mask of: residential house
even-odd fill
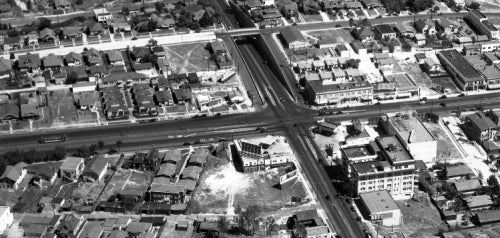
[[[18,66],[21,71],[28,72],[38,71],[39,70],[41,65],[41,61],[38,53],[36,54],[32,54],[28,52],[24,55],[19,55],[18,58]]]
[[[174,102],[171,90],[170,89],[166,89],[168,90],[156,91],[154,93],[154,97],[156,102],[158,106],[170,106],[174,105]]]
[[[418,33],[421,33],[427,35],[432,35],[436,33],[436,29],[434,24],[430,22],[420,19],[416,21],[415,20],[414,26]]]
[[[63,29],[62,27],[63,37],[65,39],[77,39],[82,37],[82,33],[80,28],[76,27],[64,27]]]
[[[177,103],[182,105],[186,103],[191,103],[193,100],[193,96],[191,88],[181,88],[173,90],[174,99]]]
[[[190,156],[188,161],[188,165],[192,166],[196,166],[203,167],[207,160],[209,153],[208,149],[204,148],[197,148]]]
[[[55,33],[52,29],[48,28],[43,28],[39,33],[39,38],[40,40],[45,42],[50,41],[57,41],[58,39],[55,34]]]
[[[37,186],[41,188],[53,184],[57,178],[58,173],[61,162],[48,162],[44,163],[27,165],[27,173],[31,175],[32,175],[32,180],[31,178],[30,184]]]
[[[400,23],[395,25],[395,29],[399,36],[410,37],[412,37],[411,38],[415,36],[415,30],[411,27],[404,23]]]
[[[161,202],[165,203],[170,204],[184,203],[185,189],[185,187],[181,185],[167,184],[152,184],[149,189],[148,194],[150,194],[145,197],[151,199],[148,201],[157,202]]]
[[[0,188],[7,189],[18,189],[18,188],[20,184],[23,180],[27,173],[27,164],[23,162],[19,162],[13,166],[9,165],[5,168],[5,170],[3,174],[0,178]]]
[[[12,15],[12,6],[11,8],[10,4],[3,2],[5,3],[0,3],[0,16],[5,17],[11,17]]]
[[[23,46],[23,41],[20,36],[16,36],[14,37],[6,37],[4,40],[3,47],[4,51],[8,51],[12,49],[16,49],[21,48],[22,50]]]
[[[79,217],[73,214],[64,214],[61,220],[59,226],[56,228],[55,233],[59,235],[57,236],[70,237],[77,237],[78,233],[84,222],[85,221],[83,217]]]
[[[451,23],[450,20],[446,19],[447,18],[443,18],[437,21],[436,22],[436,26],[438,30],[442,32],[446,35],[449,35],[457,32],[458,30],[458,26],[455,26],[457,25]]]
[[[475,178],[467,180],[461,180],[453,181],[452,183],[456,190],[458,192],[463,195],[473,195],[479,191],[482,187],[481,183],[480,183],[479,179]]]
[[[135,237],[139,238],[141,234],[151,233],[153,230],[153,228],[152,223],[144,222],[137,222],[133,221],[127,226],[126,230],[129,235],[129,237]]]
[[[55,70],[60,69],[64,66],[62,58],[53,54],[50,54],[45,57],[42,60],[44,68],[45,69]]]
[[[134,47],[131,53],[133,60],[140,63],[145,61],[147,57],[150,57],[151,53],[149,48],[147,47]]]
[[[104,33],[104,29],[101,23],[97,22],[92,22],[88,27],[88,31],[89,35],[94,36],[102,35]]]
[[[459,165],[457,166],[447,166],[446,171],[446,179],[449,180],[457,180],[470,179],[475,177],[475,175],[473,171],[466,165]]]
[[[104,22],[104,23],[108,20],[113,18],[113,15],[105,8],[96,8],[98,9],[93,9],[95,20],[96,18],[97,22]]]
[[[149,78],[155,77],[157,76],[157,72],[152,63],[138,63],[133,65],[133,68],[136,73],[144,74],[145,75]]]
[[[474,211],[487,210],[491,208],[494,204],[490,195],[485,194],[483,195],[479,195],[467,197],[463,198],[466,203],[466,204],[470,211]]]
[[[309,45],[306,39],[302,34],[296,27],[292,26],[293,27],[287,27],[282,30],[281,29],[281,34],[285,43],[285,46],[289,49],[298,49],[305,48]]]
[[[424,34],[418,33],[416,33],[414,39],[415,41],[418,46],[422,46],[426,44],[426,38]]]
[[[379,24],[381,25],[376,25],[372,28],[374,28],[375,37],[380,40],[385,39],[389,39],[396,38],[396,33],[393,29],[391,25],[385,24]]]
[[[134,154],[134,157],[132,158],[130,166],[134,169],[138,169],[144,171],[155,171],[159,168],[161,164],[162,158],[160,158],[158,151],[154,150],[153,150],[148,153],[138,153]]]
[[[75,103],[79,110],[88,110],[93,111],[98,108],[98,105],[100,105],[100,99],[97,92],[93,91],[88,91],[74,92],[73,90],[73,95]],[[82,87],[86,87],[85,84],[87,84],[92,88],[95,90],[96,85],[94,83],[90,82],[88,83],[83,83],[75,84],[73,85],[73,89],[75,89],[75,85],[77,88]],[[82,85],[80,86],[76,86],[77,85]]]
[[[382,191],[377,191],[362,193],[359,195],[361,199],[362,203],[361,209],[360,209],[363,214],[366,214],[373,223],[377,223],[384,226],[396,226],[400,224],[402,219],[401,211],[391,195],[387,190],[380,190]]]
[[[167,54],[165,50],[162,46],[154,46],[150,48],[152,49],[151,50],[154,55],[159,59],[164,58],[162,59],[166,59]]]
[[[60,9],[67,10],[71,8],[71,2],[68,0],[54,0],[54,6],[56,9]]]
[[[95,156],[90,162],[83,173],[83,178],[88,181],[97,182],[101,182],[110,166],[111,165],[107,162],[109,161],[103,157],[99,156]]]
[[[13,217],[13,213],[11,213],[10,208],[9,206],[0,206],[0,234],[3,234],[6,229],[12,225],[14,220]]]
[[[357,39],[363,42],[370,41],[372,41],[375,37],[375,33],[368,27],[358,27],[354,29],[353,29],[352,33],[356,38]]]
[[[189,166],[183,169],[181,176],[182,179],[187,179],[196,181],[200,178],[200,174],[202,170],[202,168],[197,166]]]
[[[369,9],[378,8],[382,8],[383,6],[383,4],[379,1],[381,0],[363,0],[361,1],[365,7]]]
[[[7,79],[12,77],[12,61],[8,59],[0,58],[0,79]]]
[[[64,161],[61,165],[59,169],[60,177],[63,179],[75,181],[78,179],[83,172],[85,168],[84,159],[80,157],[75,157],[67,156]]]
[[[95,48],[91,48],[84,52],[84,58],[89,66],[100,65],[103,63],[102,60],[101,52],[95,49]]]
[[[110,64],[114,66],[121,66],[125,65],[125,61],[124,63],[122,52],[118,50],[107,51],[107,56]]]
[[[132,31],[131,26],[126,19],[122,17],[117,17],[119,18],[113,18],[109,20],[107,20],[107,24],[109,27],[110,25],[113,30],[112,32],[115,33],[124,32],[128,32]]]
[[[110,68],[110,71],[109,73],[105,65],[93,65],[95,66],[91,66],[87,69],[89,69],[89,80],[90,82],[94,82],[107,76],[112,73],[111,70],[115,69],[117,68]],[[118,65],[117,67],[119,67]],[[113,73],[115,73],[114,71]]]
[[[500,128],[498,125],[497,125],[488,117],[481,111],[477,111],[476,113],[469,115],[465,117],[465,125],[469,129],[464,131],[470,140],[473,140],[481,143],[484,141],[495,139]]]
[[[160,177],[171,178],[175,177],[177,165],[175,164],[169,163],[165,163],[161,165],[157,173],[156,172],[156,177]],[[158,183],[161,184],[163,183]]]
[[[73,52],[68,53],[64,58],[67,66],[71,66],[69,67],[75,66],[79,66],[83,64],[83,58],[81,54]]]

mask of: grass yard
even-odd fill
[[[331,30],[315,31],[307,32],[306,34],[314,37],[319,39],[320,40],[329,40],[333,39],[337,42],[342,42],[347,43],[355,41],[353,37],[347,29],[334,29],[336,30]]]
[[[433,237],[437,232],[439,228],[446,226],[441,220],[437,209],[431,203],[427,195],[425,195],[426,197],[425,201],[421,202],[416,201],[412,200],[396,201],[401,211],[403,218],[402,224],[398,230],[402,231],[405,235],[405,237],[422,238]],[[389,231],[392,229],[386,229]],[[407,204],[408,206],[404,205]]]
[[[96,123],[98,122],[97,117],[97,112],[85,111],[78,110],[77,113],[79,123]]]
[[[303,199],[307,199],[307,193],[301,180],[298,179],[287,186],[283,188],[277,188],[279,185],[279,177],[285,174],[284,169],[275,169],[261,173],[249,174],[250,178],[254,181],[248,190],[242,193],[235,195],[234,202],[235,206],[247,207],[256,204],[265,208],[266,211],[280,210],[284,206],[290,204],[291,198],[292,196],[299,197]]]
[[[60,90],[51,91],[48,100],[48,105],[50,108],[50,114],[53,119],[52,127],[53,126],[72,125],[78,123],[76,107],[74,106],[73,97],[72,93],[67,89],[62,89]]]
[[[458,151],[458,150],[453,143],[449,137],[443,129],[437,124],[427,122],[423,122],[425,126],[429,131],[436,139],[438,143],[437,146],[437,162],[444,162],[445,159],[449,161],[452,160],[459,160],[463,159],[462,155]]]
[[[323,19],[321,15],[319,14],[312,15],[302,14],[303,18],[305,22],[323,22]]]
[[[178,45],[168,46],[164,46],[167,56],[166,56],[169,60],[170,68],[173,73],[185,73],[201,71],[212,70],[216,70],[217,68],[216,64],[211,58],[210,52],[204,48],[209,44],[205,42],[203,43],[184,44]]]
[[[399,61],[398,63],[403,73],[404,72],[405,72],[414,80],[417,85],[426,87],[430,88],[432,85],[432,81],[428,75],[423,72],[418,64],[411,63],[407,63],[404,61]]]

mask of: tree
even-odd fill
[[[306,238],[307,236],[306,226],[301,223],[297,222],[293,230],[293,237],[300,238]]]
[[[254,227],[258,217],[261,212],[261,208],[257,205],[252,205],[248,207],[247,207],[246,211],[241,214],[242,218],[243,218],[245,226],[248,229],[253,230]]]
[[[100,150],[102,150],[105,144],[104,141],[100,140],[97,142],[97,146],[98,146]]]
[[[129,8],[125,6],[122,8],[122,13],[126,16],[130,15],[129,14]]]
[[[202,213],[203,211],[199,202],[194,199],[190,199],[187,205],[187,209],[186,213],[189,214],[195,214]]]
[[[497,114],[494,113],[492,109],[489,109],[491,110],[485,112],[485,115],[491,119],[495,124],[498,124],[499,120],[499,116],[498,118]]]
[[[156,2],[155,4],[155,8],[158,14],[159,14],[163,13],[164,7],[165,7],[163,2]]]
[[[481,5],[479,2],[475,1],[471,2],[468,6],[469,9],[474,10],[479,10],[479,9]]]
[[[78,79],[78,75],[77,72],[73,71],[70,71],[67,76],[65,83],[66,84],[74,84],[76,83]]]
[[[12,53],[10,53],[10,59],[13,60],[15,59],[15,55],[12,51]]]
[[[43,17],[38,19],[38,30],[42,30],[46,28],[50,28],[52,24],[52,21],[50,19]]]
[[[369,19],[365,18],[359,21],[358,22],[358,26],[363,27],[371,27],[372,24],[371,23]]]
[[[83,4],[84,1],[82,0],[76,0],[75,3],[75,4],[79,6]]]
[[[349,20],[349,25],[351,28],[354,24],[354,20],[355,19],[351,18]]]
[[[406,9],[406,0],[382,0],[382,2],[388,13],[398,13]]]
[[[214,20],[212,16],[207,12],[205,12],[201,19],[199,21],[200,26],[205,28],[206,27],[212,26],[214,24]]]
[[[24,3],[26,3],[26,9],[29,11],[33,10],[32,9],[32,1],[30,0],[28,0]]]
[[[120,140],[119,139],[116,143],[117,148],[118,147],[120,153],[121,147],[123,144],[124,143]]]
[[[242,210],[240,205],[239,204],[237,205],[236,206],[234,209],[235,214],[240,214]]]
[[[228,226],[229,224],[226,217],[224,216],[219,216],[218,223],[218,228],[220,233],[224,233],[228,230]]]

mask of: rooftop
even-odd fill
[[[333,92],[347,91],[355,89],[368,88],[372,88],[372,86],[369,82],[361,80],[356,80],[353,82],[334,84],[323,85],[321,81],[317,80],[315,81],[309,81],[308,83],[316,94],[325,94]]]
[[[490,129],[491,128],[497,128],[498,126],[488,117],[483,113],[483,112],[479,111],[475,113],[467,116],[466,118],[477,127],[481,130],[481,131]]]
[[[467,205],[470,208],[478,207],[489,206],[493,205],[493,202],[491,197],[492,196],[484,194],[486,195],[481,195],[473,196],[465,198]]]
[[[443,50],[438,53],[438,54],[451,64],[452,64],[455,69],[464,77],[466,81],[475,81],[482,80],[481,76],[467,60],[465,57],[456,50]]]
[[[472,179],[468,180],[462,180],[454,182],[453,183],[455,187],[458,192],[462,192],[467,191],[480,189],[482,187],[480,183],[479,179]]]
[[[389,158],[392,163],[406,161],[413,160],[413,158],[398,139],[394,136],[388,136],[384,137],[380,137],[376,139],[382,150],[387,154]]]
[[[386,75],[384,76],[387,82],[394,83],[396,88],[399,90],[414,90],[418,89],[418,87],[411,79],[406,73],[394,73],[396,74]]]
[[[394,210],[398,210],[399,208],[392,197],[389,193],[388,191],[384,190],[380,191],[377,191],[358,194],[366,206],[370,214],[375,213],[385,212]]]
[[[435,141],[435,139],[425,127],[420,120],[416,117],[414,113],[408,113],[404,114],[398,113],[388,113],[387,115],[389,119],[389,123],[394,127],[396,131],[403,140],[405,144],[424,142],[431,141]]]
[[[282,30],[281,29],[281,33],[286,42],[290,43],[296,41],[306,41],[305,37],[302,34],[297,28],[292,26],[293,27],[287,27]]]
[[[348,159],[352,159],[361,157],[377,155],[373,149],[370,145],[359,145],[361,146],[357,146],[342,148],[342,150]]]
[[[77,169],[77,168],[79,164],[84,162],[84,159],[80,157],[72,157],[68,156],[64,161],[60,167],[61,170],[73,170]]]

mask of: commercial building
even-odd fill
[[[438,53],[438,57],[445,68],[448,72],[453,78],[458,88],[463,91],[468,91],[473,90],[484,89],[486,86],[486,81],[481,75],[467,60],[467,59],[456,50],[443,50]]]
[[[465,124],[470,130],[464,130],[469,139],[479,142],[482,142],[494,139],[497,135],[499,128],[493,121],[482,112],[480,111],[465,117]]]
[[[389,113],[384,116],[380,122],[387,134],[396,136],[402,144],[410,153],[415,160],[421,160],[427,163],[435,162],[437,154],[437,141],[418,118],[415,111],[411,112],[401,113]]]
[[[362,203],[360,210],[370,218],[371,222],[376,223],[380,225],[387,226],[398,226],[401,222],[401,211],[388,191],[377,191],[364,193],[360,194],[360,196]]]
[[[298,49],[305,48],[309,45],[306,39],[302,34],[297,28],[292,26],[293,27],[288,27],[284,28],[281,32],[285,45],[288,49]]]
[[[471,10],[466,18],[472,26],[482,34],[486,35],[488,36],[490,40],[498,40],[500,37],[500,33],[498,29],[492,24],[484,14],[477,10]]]
[[[368,82],[359,78],[355,79],[351,82],[346,83],[330,84],[325,85],[320,80],[308,82],[306,86],[306,94],[309,101],[316,104],[320,105],[329,104],[340,104],[349,101],[371,101],[373,98],[373,89],[372,85]]]
[[[415,186],[414,181],[417,174],[417,169],[415,165],[415,161],[399,140],[394,136],[376,138],[375,142],[380,150],[380,156],[375,160],[363,162],[350,161],[347,170],[351,172],[348,175],[352,181],[353,191],[360,193],[384,190],[388,190],[395,199],[407,199],[413,196]]]

